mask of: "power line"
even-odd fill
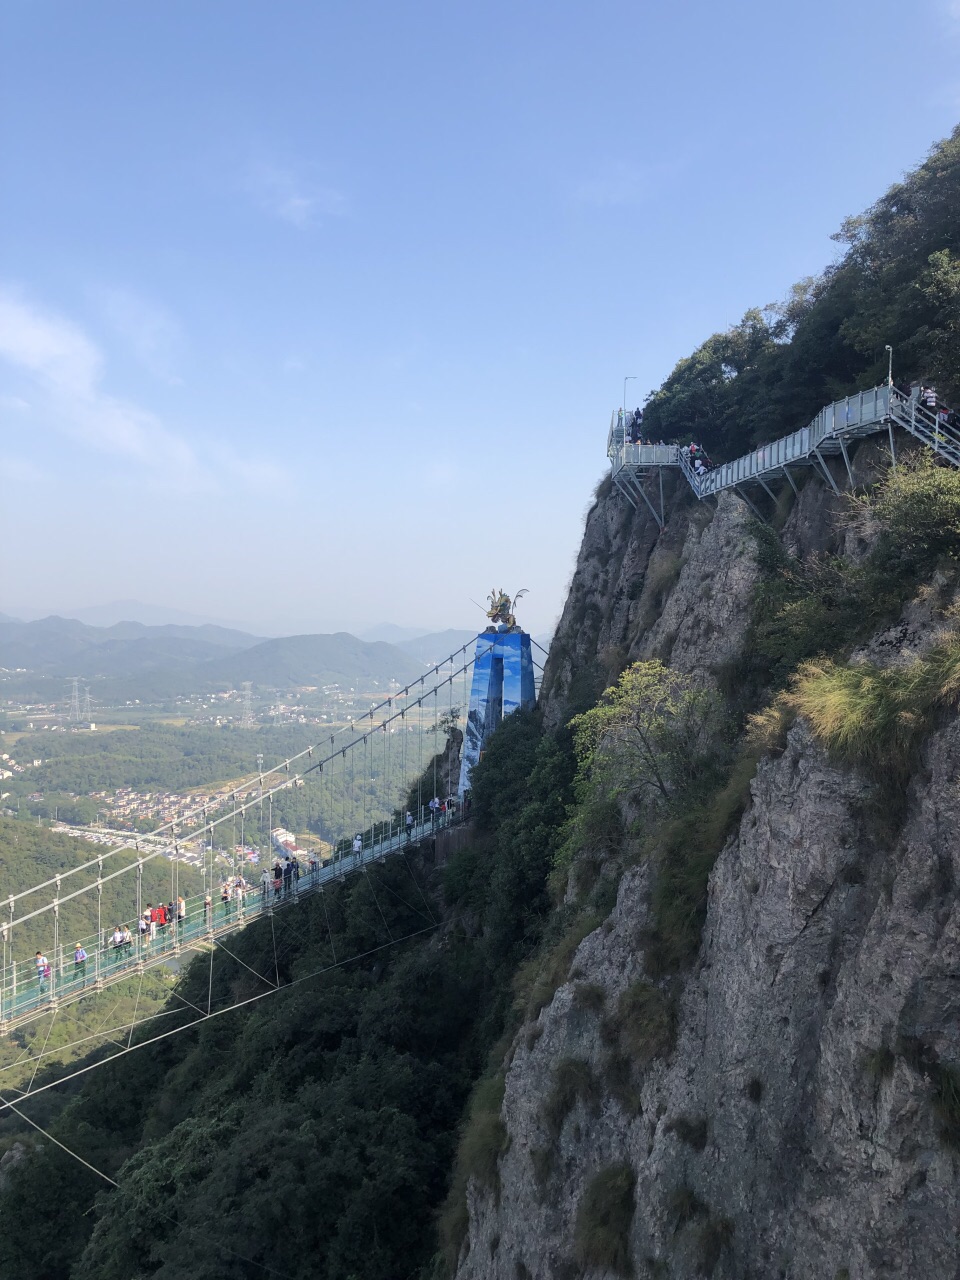
[[[314,762],[299,773],[290,775],[290,765],[319,751],[319,743],[312,744],[269,771],[271,775],[283,771],[288,776],[281,782],[261,792],[255,787],[259,774],[235,787],[230,794],[234,800],[249,787],[256,789],[250,799],[218,817],[209,819],[205,804],[174,819],[148,834],[151,840],[166,834],[174,835],[178,826],[182,836],[184,827],[202,820],[202,829],[210,829],[235,819],[237,815],[294,784],[362,743],[365,738],[361,735]],[[138,862],[146,862],[164,854],[166,850],[158,849],[144,855],[137,840],[133,844],[121,845],[98,854],[97,858],[68,869],[40,884],[9,896],[7,900],[10,905],[45,888],[56,887],[60,904],[94,888],[94,884],[88,885],[70,895],[59,896],[61,881],[82,871],[102,866],[103,860],[125,852],[138,854]],[[475,661],[493,648],[493,644],[470,659],[429,691],[421,693],[414,706],[421,707],[423,698],[443,687],[472,666]],[[370,716],[402,697],[409,697],[411,689],[410,684],[397,695],[392,695],[375,706],[364,717]],[[8,926],[21,923],[53,909],[52,903],[9,922]],[[403,717],[409,708],[404,708],[386,717],[375,727],[379,730]],[[331,746],[336,736],[354,728],[352,722],[330,735]],[[439,674],[441,663],[419,679],[421,687],[428,674]],[[132,869],[132,864],[101,879],[106,880]],[[465,644],[451,656],[450,661],[468,648]]]

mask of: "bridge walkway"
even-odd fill
[[[896,463],[893,427],[903,428],[952,465],[960,468],[960,431],[894,387],[886,384],[827,405],[810,424],[791,434],[759,447],[731,462],[721,464],[697,476],[688,451],[679,445],[631,444],[626,437],[626,428],[616,410],[612,417],[607,451],[615,484],[635,508],[643,500],[661,527],[664,521],[662,474],[665,468],[679,468],[700,501],[730,489],[757,511],[745,487],[758,484],[773,500],[777,499],[769,484],[785,479],[796,492],[795,469],[810,465],[822,475],[835,493],[840,491],[825,458],[842,455],[851,487],[853,478],[848,448],[856,440],[887,431],[892,460]],[[656,472],[659,479],[659,510],[650,497],[647,481]]]
[[[82,969],[75,967],[73,946],[60,948],[51,957],[51,973],[41,987],[34,964],[11,961],[0,973],[0,1032],[6,1033],[46,1012],[65,1007],[121,981],[216,945],[217,941],[247,926],[254,920],[293,905],[328,886],[363,872],[369,865],[408,852],[443,829],[462,821],[459,811],[447,812],[423,818],[409,830],[392,825],[384,837],[367,842],[361,851],[337,857],[324,864],[316,863],[277,892],[270,885],[264,890],[259,884],[224,902],[218,898],[207,905],[203,893],[184,899],[184,918],[157,930],[157,937],[137,934],[137,920],[123,922],[130,926],[133,942],[117,946],[111,942],[113,927],[104,935],[78,939],[88,955]]]

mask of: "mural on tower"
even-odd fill
[[[469,789],[472,769],[481,756],[486,740],[504,717],[521,708],[532,709],[535,704],[535,687],[531,637],[517,625],[513,609],[524,591],[518,592],[513,600],[501,590],[495,590],[490,594],[487,614],[492,623],[477,637],[470,701],[465,730],[459,789],[461,798]]]

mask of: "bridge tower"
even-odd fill
[[[477,636],[470,700],[465,731],[459,785],[461,798],[469,789],[472,769],[480,759],[487,739],[504,717],[519,709],[533,709],[536,700],[531,637],[518,626],[512,612],[510,598],[496,591],[490,596],[492,625]]]

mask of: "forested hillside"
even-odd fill
[[[727,460],[807,424],[827,402],[882,382],[887,374],[886,344],[893,345],[895,381],[923,379],[936,385],[949,403],[960,403],[960,148],[960,130],[933,149],[927,161],[893,187],[865,213],[848,219],[834,238],[845,248],[841,257],[820,276],[796,283],[783,303],[749,310],[737,326],[712,336],[678,365],[645,406],[644,431],[648,438],[700,442],[716,460]]]
[[[853,458],[860,496],[838,499],[814,478],[761,526],[732,495],[710,508],[677,487],[663,532],[601,485],[535,714],[516,713],[493,736],[474,774],[473,837],[442,869],[400,858],[244,931],[214,971],[195,964],[179,991],[194,1006],[225,1010],[214,1019],[95,1071],[49,1122],[54,1136],[116,1183],[113,1187],[12,1117],[0,1122],[0,1139],[25,1146],[0,1191],[0,1272],[40,1280],[244,1278],[273,1270],[290,1280],[539,1279],[580,1276],[895,1277],[955,1273],[960,1076],[955,1027],[957,705],[960,686],[960,475],[916,454],[891,473],[870,441]],[[698,439],[719,457],[797,427],[834,396],[883,380],[883,344],[896,346],[896,377],[922,377],[960,400],[960,131],[843,233],[844,257],[777,311],[758,311],[681,362],[646,407],[649,435]]]
[[[272,1266],[288,1277],[364,1275],[390,1280],[428,1265],[434,1253],[434,1215],[446,1192],[458,1121],[472,1083],[483,1069],[510,1007],[510,975],[535,944],[548,906],[545,884],[570,775],[569,754],[542,739],[533,717],[517,715],[477,774],[478,844],[451,864],[442,880],[414,861],[390,863],[278,917],[275,936],[266,920],[234,939],[235,962],[219,955],[214,972],[213,1008],[268,990],[255,974],[279,972],[281,990],[260,1002],[95,1073],[58,1122],[57,1131],[123,1187],[90,1211],[104,1184],[49,1144],[16,1169],[0,1209],[0,1269],[5,1275],[122,1277],[160,1269],[169,1277],[207,1276],[246,1273],[248,1265]],[[201,959],[179,990],[186,1001],[206,1008],[208,971]],[[42,1186],[29,1234],[20,1230],[22,1206],[33,1202]]]

